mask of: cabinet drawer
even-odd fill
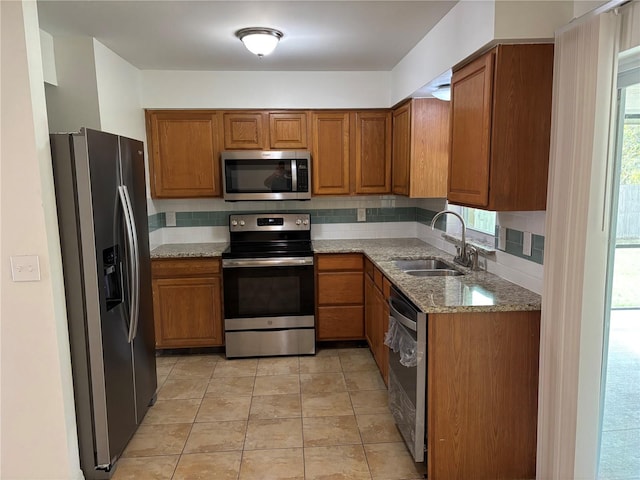
[[[317,339],[322,340],[359,339],[364,339],[364,310],[363,306],[347,306],[337,307],[332,306],[328,307],[318,307],[317,332]]]
[[[220,274],[220,260],[217,258],[205,259],[201,258],[183,259],[155,259],[151,261],[152,278],[184,276],[192,277],[204,275]]]
[[[375,284],[377,288],[381,291],[383,290],[383,279],[384,277],[382,273],[378,268],[374,267],[373,275],[373,279]]]
[[[353,270],[362,271],[363,269],[363,254],[321,254],[316,257],[316,262],[318,270],[345,271]]]
[[[363,275],[361,272],[355,272],[333,273],[327,272],[318,274],[318,305],[336,305],[363,304],[364,300]]]
[[[374,273],[374,268],[375,268],[372,262],[367,258],[365,258],[364,261],[364,269],[366,274],[373,279]]]
[[[387,301],[390,295],[391,282],[385,277],[383,277],[382,292],[385,299],[385,301]]]

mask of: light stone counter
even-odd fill
[[[165,244],[157,247],[151,251],[150,255],[151,259],[168,258],[210,257],[220,257],[222,253],[227,247],[228,243],[223,242],[221,243],[196,243],[174,244]]]
[[[451,277],[415,277],[403,272],[394,265],[394,258],[415,259],[429,257],[438,257],[452,263],[453,256],[418,239],[366,239],[362,240],[317,240],[312,242],[315,253],[364,253],[387,277],[397,287],[425,313],[437,313],[541,310],[541,297],[537,294],[485,271],[474,272],[457,265],[457,269],[464,271],[466,275]],[[157,247],[150,253],[152,258],[219,257],[228,244],[224,243],[194,243],[190,244],[168,244]]]
[[[363,252],[386,275],[389,280],[422,310],[427,313],[484,312],[541,310],[541,297],[537,294],[485,271],[473,272],[456,264],[455,268],[464,271],[466,275],[445,277],[416,277],[403,272],[394,265],[394,259],[414,259],[430,257],[441,258],[453,264],[453,256],[417,239],[391,239],[369,240],[328,240],[312,241],[315,253],[336,253]]]

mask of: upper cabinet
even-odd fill
[[[449,130],[450,103],[433,98],[412,99],[393,110],[393,193],[414,198],[444,198],[447,194],[447,176],[449,156]]]
[[[317,111],[311,113],[312,159],[312,167],[313,195],[379,194],[390,193],[391,167],[391,118],[388,110],[374,110],[370,111]]]
[[[335,112],[324,111],[320,112],[312,112],[311,117],[313,143],[312,148],[312,174],[313,194],[345,195],[350,193],[350,151],[349,138],[350,134],[349,121],[349,113],[340,111]]]
[[[219,154],[221,149],[220,134],[220,116],[214,112],[180,111],[146,111],[151,197],[159,198],[217,197],[221,195]]]
[[[352,114],[355,121],[354,153],[355,179],[354,191],[358,194],[381,194],[390,193],[391,189],[391,115],[389,111],[360,111]]]
[[[308,121],[308,112],[269,112],[269,123],[270,145],[271,149],[299,149],[304,150],[309,148],[308,133],[307,125]]]
[[[224,144],[225,150],[244,149],[257,150],[261,150],[265,149],[268,143],[267,138],[267,130],[265,127],[265,121],[266,115],[262,112],[223,112],[224,124]]]
[[[546,206],[546,195],[550,138],[553,56],[553,44],[524,44],[520,45],[499,45],[479,58],[453,72],[451,87],[451,142],[447,199],[453,203],[490,210],[507,211],[544,210]]]

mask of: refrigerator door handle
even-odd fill
[[[139,293],[140,289],[139,268],[139,256],[136,227],[128,189],[125,185],[118,186],[118,192],[123,210],[127,235],[127,240],[129,248],[129,256],[128,254],[130,277],[129,281],[130,289],[130,318],[129,325],[128,342],[131,343],[136,336],[139,314]]]

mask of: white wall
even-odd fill
[[[54,47],[58,86],[46,85],[46,99],[50,132],[76,132],[82,127],[101,129],[99,110],[96,74],[93,43],[92,39],[88,37],[54,37]]]
[[[0,239],[0,310],[1,316],[0,335],[1,383],[0,408],[1,478],[14,480],[53,479],[83,479],[79,466],[73,400],[61,259],[59,246],[44,94],[44,86],[36,2],[2,1],[0,5],[1,29],[1,156],[0,216],[2,224]],[[16,283],[11,280],[9,261],[11,255],[33,254],[40,258],[41,281]]]
[[[391,106],[406,98],[438,76],[492,41],[494,32],[494,1],[459,1],[443,18],[392,70],[391,101]]]
[[[350,108],[389,108],[390,72],[262,72],[168,71],[146,70],[142,72],[141,103],[145,108]]]
[[[497,41],[520,41],[524,38],[528,41],[553,41],[555,30],[566,24],[573,18],[574,1],[553,1],[526,0],[522,1],[495,1],[495,29],[494,36]]]
[[[98,100],[99,116],[102,130],[112,133],[144,141],[146,140],[144,112],[140,102],[140,71],[122,58],[94,39],[93,40]]]
[[[44,30],[40,30],[40,41],[42,53],[43,73],[45,83],[52,85],[57,85],[57,75],[55,63],[54,41],[53,36]]]

